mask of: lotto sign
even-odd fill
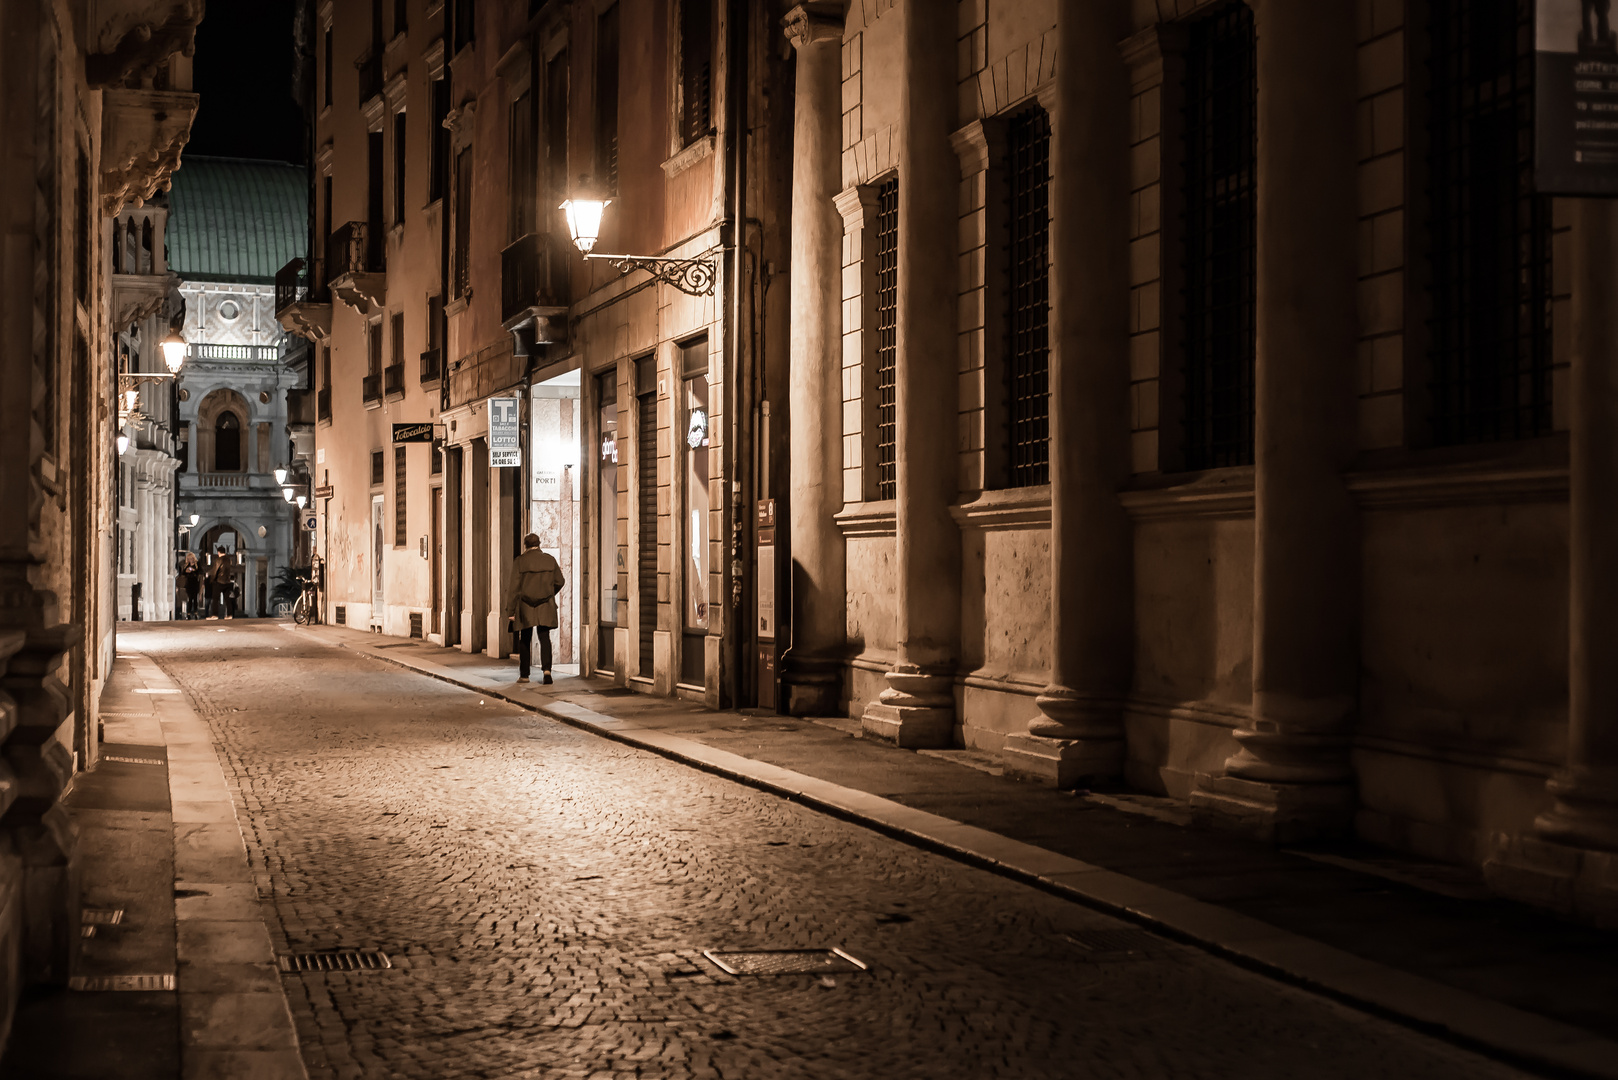
[[[489,464],[491,468],[519,467],[521,463],[519,412],[519,400],[514,397],[488,398],[488,443],[490,459]]]

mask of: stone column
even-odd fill
[[[1128,34],[1129,6],[1120,0],[1063,5],[1058,18],[1056,102],[1052,112],[1050,438],[1051,498],[1052,670],[1028,734],[1007,738],[1004,755],[1011,770],[1066,786],[1120,772],[1124,749],[1122,714],[1132,666],[1132,532],[1116,493],[1129,471],[1129,85],[1119,42]]]
[[[1548,784],[1555,805],[1535,822],[1540,836],[1572,847],[1618,853],[1618,557],[1618,398],[1618,203],[1600,198],[1576,201],[1572,262],[1572,337],[1570,385],[1570,569],[1569,704],[1566,766]]]
[[[1242,748],[1226,762],[1225,776],[1202,776],[1192,803],[1238,817],[1266,836],[1281,840],[1348,828],[1355,802],[1347,745],[1357,706],[1357,534],[1354,506],[1341,477],[1355,447],[1356,284],[1355,7],[1353,0],[1317,0],[1309,5],[1265,3],[1258,26],[1257,299],[1254,654],[1251,725],[1234,733]]]
[[[861,717],[865,732],[910,748],[951,745],[955,718],[952,678],[958,651],[960,616],[960,534],[948,510],[957,492],[956,293],[958,164],[948,137],[954,128],[956,47],[954,8],[912,0],[903,5],[898,144],[897,358],[896,363],[896,630],[898,663],[886,676],[889,686]]]
[[[796,49],[796,73],[791,220],[791,328],[789,349],[790,531],[793,610],[791,645],[783,675],[787,696],[786,711],[794,715],[833,715],[840,711],[841,666],[838,657],[846,636],[845,546],[834,516],[842,507],[841,390],[841,263],[842,219],[833,200],[840,190],[840,158],[842,5],[800,4],[785,16],[785,33]]]

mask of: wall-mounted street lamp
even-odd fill
[[[298,494],[295,499],[296,504],[300,510],[304,509],[308,501],[308,497],[303,494]]]
[[[613,201],[600,195],[586,176],[581,178],[577,193],[559,206],[565,213],[572,240],[586,259],[602,260],[610,263],[621,273],[643,270],[689,295],[706,296],[713,294],[717,269],[716,257],[672,258],[623,254],[593,253],[606,207]]]
[[[127,449],[129,442],[129,436],[125,433],[121,431],[116,438],[116,446],[118,455],[122,456]]]
[[[139,386],[144,383],[177,378],[184,364],[187,350],[187,343],[177,330],[171,327],[168,335],[159,342],[168,372],[119,372],[119,425],[142,422],[148,419],[139,408]],[[120,436],[119,453],[127,444],[127,437]]]
[[[282,486],[282,493],[285,501],[289,503],[293,502],[294,498],[294,488],[290,486]]]
[[[287,480],[288,472],[287,468],[283,466],[275,469],[274,474],[276,481],[278,485],[285,485]]]

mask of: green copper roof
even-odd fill
[[[169,268],[186,280],[270,284],[283,264],[306,253],[308,184],[305,167],[278,162],[186,155],[172,177],[167,238]]]

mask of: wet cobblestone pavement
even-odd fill
[[[1136,954],[1093,953],[1084,936],[1125,923],[756,791],[266,623],[206,623],[120,632],[120,651],[148,654],[183,686],[210,726],[238,799],[237,810],[278,952],[380,948],[394,960],[391,971],[283,975],[310,1077],[871,1077],[1499,1077],[1519,1075],[1506,1067],[1158,938]],[[731,978],[700,955],[702,949],[782,949],[838,946],[871,965],[868,973]]]

